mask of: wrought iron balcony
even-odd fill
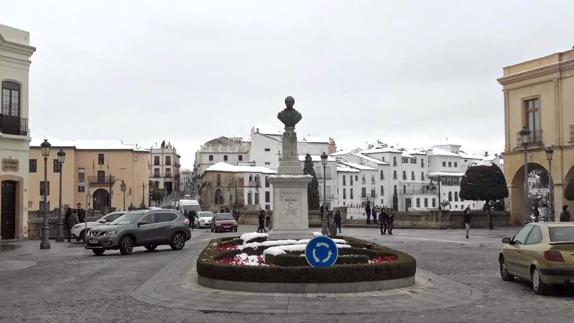
[[[535,130],[531,130],[531,132],[528,137],[527,145],[530,146],[542,145],[543,144],[542,137],[542,131],[541,129],[537,129]],[[522,137],[519,132],[518,134],[517,132],[517,143],[518,147],[522,147],[523,146],[523,142]],[[571,131],[571,137],[572,135],[572,129]]]
[[[108,185],[112,184],[115,180],[115,177],[113,176],[88,176],[88,181],[90,185]]]
[[[16,135],[26,136],[28,133],[28,120],[25,118],[19,118],[19,117],[0,114],[0,132],[5,134]]]

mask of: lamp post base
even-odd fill
[[[40,249],[49,249],[51,248],[50,243],[49,241],[42,241],[40,245]]]
[[[58,223],[57,226],[57,231],[56,242],[63,242],[65,241],[64,236],[63,227],[63,223]]]

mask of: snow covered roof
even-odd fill
[[[59,140],[54,138],[33,138],[30,144],[31,147],[40,147],[41,143],[46,139],[48,140],[52,147],[73,147],[79,150],[129,150],[140,151],[145,152],[150,150],[141,147],[136,144],[126,144],[119,140]]]
[[[347,166],[361,170],[372,171],[376,171],[376,169],[365,165],[363,165],[356,163],[344,161],[341,161],[341,164],[343,164]]]
[[[434,177],[443,176],[448,177],[446,176],[456,177],[460,177],[464,176],[465,173],[457,172],[444,172],[441,171],[437,172],[430,172],[428,175],[428,177]]]
[[[341,156],[348,155],[354,153],[360,152],[362,150],[359,148],[354,148],[350,149],[347,149],[338,151],[334,153],[330,154],[330,156]]]
[[[362,150],[361,153],[364,154],[384,153],[402,153],[402,151],[394,148],[390,148],[389,147],[385,148],[377,148]]]
[[[460,155],[451,152],[446,150],[434,147],[428,150],[428,154],[431,155],[441,156],[460,157]]]
[[[300,142],[315,143],[330,143],[329,138],[325,137],[317,137],[311,136],[307,136],[298,141]]]
[[[265,126],[260,126],[258,127],[254,127],[255,132],[257,132],[261,134],[272,135],[282,135],[282,131],[279,129],[273,127]]]
[[[407,153],[411,155],[424,155],[428,154],[425,152],[427,151],[414,149],[412,150],[408,150]]]
[[[360,170],[353,168],[340,164],[338,164],[337,167],[337,172],[357,173],[361,172],[360,171]]]
[[[205,172],[213,171],[214,172],[221,172],[244,173],[254,173],[275,174],[276,171],[265,167],[255,166],[239,166],[233,165],[223,162],[219,162],[213,165],[212,165],[205,170]]]
[[[380,165],[389,165],[389,163],[384,162],[380,160],[367,156],[364,155],[360,153],[354,153],[352,155],[363,159],[377,164]]]
[[[312,161],[315,162],[321,162],[321,158],[320,155],[311,155]],[[299,154],[298,157],[299,161],[305,161],[305,156],[307,155]],[[328,156],[327,161],[330,162],[335,162],[336,160],[334,157]]]
[[[403,157],[410,158],[414,158],[414,156],[410,154],[405,151],[406,152],[402,152],[401,156]]]
[[[458,155],[463,158],[466,159],[470,159],[483,160],[483,157],[481,156],[469,154],[462,152]]]

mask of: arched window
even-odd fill
[[[8,81],[3,81],[2,85],[1,106],[2,104],[1,114],[5,116],[20,117],[20,85],[14,82]]]

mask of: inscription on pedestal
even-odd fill
[[[284,193],[283,195],[282,193],[282,199],[284,203],[284,214],[287,216],[296,216],[298,215],[299,207],[299,194],[288,193]]]

